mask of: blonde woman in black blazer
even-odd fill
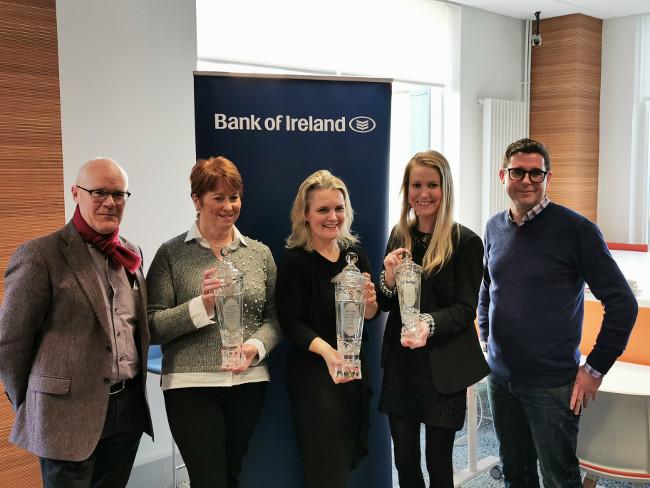
[[[420,462],[420,426],[424,423],[426,432],[426,458],[431,486],[453,488],[452,450],[456,431],[463,427],[466,409],[466,388],[489,374],[489,369],[483,356],[474,324],[482,273],[483,246],[480,238],[469,229],[453,221],[453,185],[448,161],[438,152],[428,151],[416,154],[406,166],[402,185],[403,203],[400,221],[391,232],[378,291],[378,301],[381,309],[389,313],[384,335],[381,359],[384,373],[379,409],[388,415],[394,447],[395,460],[401,488],[425,487]],[[402,260],[401,255],[406,250],[411,251],[414,262],[423,266],[419,342],[401,339],[401,324],[394,269]]]

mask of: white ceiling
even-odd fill
[[[535,20],[535,11],[541,11],[540,19],[579,13],[596,18],[607,19],[638,14],[650,13],[650,0],[533,0],[452,0],[453,3],[469,6],[512,17],[523,19]]]

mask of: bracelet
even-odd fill
[[[382,270],[379,281],[379,288],[382,293],[386,296],[390,298],[390,297],[394,297],[397,293],[397,288],[392,289],[392,290],[387,287],[385,280],[385,270]]]
[[[435,322],[433,318],[430,314],[429,314],[424,313],[420,314],[419,319],[424,322],[429,326],[430,330],[429,335],[428,333],[428,338],[430,338],[433,336],[435,328]]]

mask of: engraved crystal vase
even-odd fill
[[[216,317],[219,323],[222,347],[222,366],[230,369],[246,365],[246,358],[242,348],[244,330],[242,317],[243,313],[243,295],[244,277],[246,273],[238,269],[230,259],[231,252],[227,247],[220,250],[224,259],[217,264],[217,272],[211,275],[210,278],[216,278],[220,280],[222,286],[214,291],[216,310]]]
[[[402,255],[402,262],[394,268],[402,323],[401,336],[403,340],[409,339],[416,343],[421,342],[418,337],[420,329],[419,323],[422,267],[413,262],[411,252],[405,251]]]
[[[361,370],[360,354],[365,312],[365,285],[370,280],[366,278],[355,265],[358,259],[356,253],[350,251],[346,257],[347,266],[336,276],[332,280],[335,284],[336,323],[337,329],[337,347],[342,363],[336,370],[336,377],[341,378],[349,378],[358,379],[362,377]]]

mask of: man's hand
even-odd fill
[[[597,379],[585,371],[584,366],[579,368],[575,381],[570,403],[570,408],[576,416],[579,414],[581,405],[587,408],[590,400],[596,401],[597,392],[603,380],[603,377]]]

